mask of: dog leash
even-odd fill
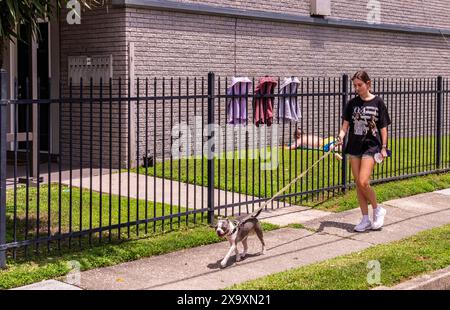
[[[309,171],[311,169],[317,165],[317,164],[330,155],[333,151],[333,149],[331,149],[328,151],[311,166],[299,175],[288,184],[272,196],[268,201],[264,202],[262,206],[256,210],[240,221],[240,223],[244,223],[247,220],[252,217],[254,217],[270,203],[276,198],[284,192],[295,183],[306,175]],[[341,143],[337,144],[338,145]]]

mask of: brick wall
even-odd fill
[[[233,75],[236,67],[237,74],[255,75],[268,74],[314,76],[338,76],[345,72],[351,73],[360,68],[365,68],[371,72],[373,76],[422,76],[433,77],[439,74],[448,74],[450,67],[446,52],[448,47],[442,37],[437,36],[406,34],[382,31],[337,29],[324,27],[210,16],[203,15],[201,19],[193,14],[155,11],[143,9],[127,8],[127,19],[128,39],[134,41],[136,46],[136,76],[205,76],[209,70],[222,75]]]
[[[450,29],[450,5],[447,1],[433,0],[426,1],[418,0],[401,0],[397,1],[389,0],[379,0],[381,11],[381,23],[394,24],[411,25],[427,27],[437,27]],[[176,2],[213,5],[211,6],[229,7],[241,9],[257,10],[273,12],[280,12],[293,14],[306,15],[310,15],[310,0],[282,0],[264,1],[258,0],[240,1],[218,0],[171,0]],[[372,0],[355,1],[353,0],[331,0],[331,18],[338,18],[361,21],[366,21],[371,8],[376,1]]]
[[[222,78],[222,94],[226,84],[225,77],[244,75],[257,78],[261,75],[340,78],[344,73],[351,74],[361,68],[368,70],[372,77],[417,77],[434,78],[438,75],[450,76],[450,65],[447,45],[442,37],[431,35],[420,35],[381,31],[335,28],[237,18],[191,14],[127,7],[109,7],[108,11],[103,9],[83,13],[81,26],[70,26],[63,22],[61,28],[61,72],[63,80],[67,78],[67,56],[103,53],[112,53],[114,60],[114,76],[113,93],[117,94],[117,77],[127,78],[128,43],[135,42],[135,77],[140,79],[139,96],[145,96],[145,79],[149,78],[148,95],[162,95],[162,77],[166,79],[165,96],[170,94],[170,76],[175,78],[172,88],[173,94],[192,95],[194,91],[194,77],[197,77],[197,95],[201,92],[202,77],[206,93],[206,76],[210,70]],[[135,127],[139,126],[137,141],[138,154],[132,155],[141,158],[146,154],[161,158],[170,154],[171,126],[178,121],[189,123],[197,115],[203,115],[205,122],[207,99],[170,101],[159,100],[148,102],[140,100]],[[448,19],[438,17],[448,15],[450,5],[435,1],[435,6],[428,4],[430,11],[419,10],[421,1],[382,1],[382,22],[423,26],[450,27]],[[222,6],[227,3],[232,7],[263,10],[309,15],[308,2],[287,0],[274,2],[248,1],[244,2],[217,0],[201,1],[183,0]],[[116,101],[112,109],[114,162],[118,162],[117,151],[121,150],[122,162],[126,162],[128,148],[128,102],[123,102],[120,114]],[[354,6],[353,1],[332,1],[333,17],[365,21],[367,10],[365,5]],[[100,158],[98,147],[100,122],[97,109],[94,115],[94,144],[97,149],[93,157]],[[63,113],[65,119],[62,131],[63,139],[68,139],[68,113],[67,106]],[[316,134],[325,135],[329,132],[321,125],[316,129]],[[90,128],[83,129],[83,141],[89,141]],[[103,147],[109,149],[109,136],[104,136]],[[85,121],[89,119],[89,108],[83,107]],[[78,137],[80,124],[75,122],[74,136]],[[119,148],[119,118],[122,123],[120,130],[122,140]],[[426,13],[437,17],[430,20],[422,16]],[[109,107],[104,107],[104,116],[109,118]],[[79,119],[79,113],[74,109],[73,120]],[[103,123],[105,134],[109,129],[109,123]],[[153,86],[153,77],[158,77],[157,87]],[[79,138],[72,138],[74,145],[79,145]],[[108,155],[103,153],[102,158],[108,161]],[[177,77],[183,77],[179,87]],[[62,154],[67,157],[67,145]],[[407,10],[420,13],[405,14]],[[318,117],[313,113],[312,118]]]
[[[83,166],[88,165],[90,158],[90,145],[93,145],[93,166],[99,166],[102,158],[104,166],[109,165],[109,150],[110,144],[113,151],[112,166],[117,167],[119,149],[121,152],[122,162],[126,161],[127,147],[125,142],[128,136],[127,115],[127,104],[122,104],[119,114],[119,106],[117,101],[113,101],[110,110],[109,100],[102,101],[103,120],[100,115],[100,100],[92,101],[92,115],[90,107],[90,93],[89,80],[84,80],[82,94],[85,101],[82,108],[82,119],[80,112],[80,101],[74,100],[72,104],[66,103],[62,105],[62,126],[61,131],[63,163],[69,163],[70,148],[70,140],[72,144],[72,162],[77,166],[82,156]],[[126,95],[128,69],[127,64],[127,50],[125,20],[125,13],[123,9],[110,7],[81,11],[81,23],[77,25],[69,25],[66,21],[67,10],[62,10],[60,23],[61,39],[60,43],[61,49],[61,80],[63,84],[63,94],[68,97],[69,93],[68,68],[68,56],[83,56],[106,55],[113,55],[113,77],[111,93],[117,99],[119,84],[118,79],[122,77],[122,94]],[[93,98],[99,98],[100,92],[99,81],[93,81]],[[103,98],[107,98],[109,94],[109,81],[103,81]],[[80,86],[72,86],[72,98],[80,98]],[[122,137],[121,146],[119,144],[119,132]],[[100,156],[100,143],[104,147]],[[103,128],[102,141],[100,141],[100,133]],[[92,144],[91,141],[91,121],[92,123]],[[72,137],[70,133],[70,126],[72,126]],[[70,114],[72,114],[72,122],[70,122]],[[119,122],[123,123],[119,129]],[[112,126],[110,126],[110,113]]]

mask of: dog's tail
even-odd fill
[[[247,221],[253,218],[257,218],[259,216],[263,209],[261,207],[258,211],[257,209],[254,213],[249,214],[242,219],[240,220],[239,225],[241,225],[245,223]]]
[[[253,214],[251,214],[251,217],[255,218],[259,216],[262,211],[262,207],[261,209],[257,210],[258,211]]]

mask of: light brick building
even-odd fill
[[[330,0],[331,16],[310,16],[310,0],[247,1],[205,0],[111,0],[101,7],[81,12],[81,23],[71,25],[66,21],[67,10],[63,9],[59,17],[48,21],[48,72],[38,73],[37,56],[28,62],[33,97],[38,94],[35,76],[51,76],[51,94],[56,98],[58,94],[58,80],[67,86],[69,73],[69,56],[106,56],[112,59],[113,94],[118,95],[118,77],[131,80],[132,95],[136,95],[136,79],[171,77],[198,77],[197,84],[212,70],[217,76],[228,77],[236,75],[255,77],[266,75],[278,76],[339,77],[346,73],[350,75],[359,69],[365,69],[374,77],[415,77],[434,78],[439,75],[450,77],[450,2],[434,0],[424,2],[420,0],[378,1]],[[122,122],[120,128],[123,139],[120,145],[126,160],[128,130],[136,131],[136,119],[140,118],[140,126],[144,126],[146,117],[142,106],[137,116],[135,102],[130,105],[132,118],[128,123],[128,102],[124,102],[121,111],[114,105],[112,115],[114,138],[108,141],[109,119],[101,120],[106,133],[100,137],[100,119],[98,107],[94,108],[93,125],[95,150],[93,158],[100,159],[99,141],[106,151],[111,144],[115,151],[118,147],[119,118]],[[51,135],[50,153],[58,154],[62,148],[63,156],[68,156],[69,106],[62,107],[62,129],[58,124],[59,109],[56,105],[51,107],[50,131]],[[18,78],[20,57],[17,46],[11,42],[7,53],[5,64],[12,80]],[[74,105],[72,117],[74,159],[79,153],[79,109]],[[137,150],[143,155],[143,134],[138,138],[131,135],[131,157],[138,158]],[[170,115],[158,105],[158,124],[150,123],[159,129],[164,115],[168,127]],[[82,135],[84,142],[89,140],[90,128],[83,126],[84,130]],[[158,135],[158,148],[167,141]],[[109,106],[102,110],[105,118],[109,118]],[[85,122],[90,118],[87,107],[83,113]],[[63,146],[58,146],[60,133]],[[98,85],[94,80],[95,89],[98,93]],[[164,130],[167,138],[170,128]],[[10,93],[15,89],[11,82]]]

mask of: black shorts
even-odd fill
[[[372,147],[368,149],[361,153],[356,154],[348,153],[349,157],[360,158],[360,159],[366,157],[374,158],[375,154],[379,152],[379,148],[377,147]]]

